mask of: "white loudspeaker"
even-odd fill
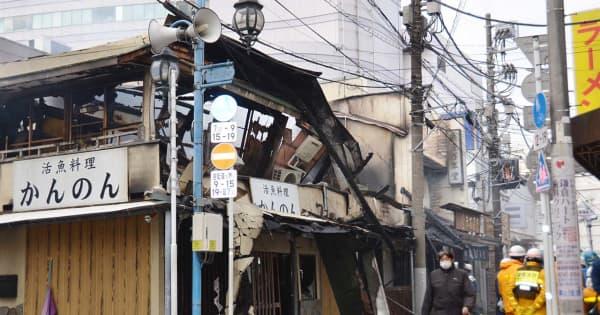
[[[176,41],[190,41],[196,38],[208,43],[216,42],[220,38],[222,29],[220,20],[215,12],[207,8],[202,8],[197,11],[192,20],[192,24],[185,29],[175,28],[163,26],[155,20],[151,20],[148,29],[148,34],[151,46],[151,51],[155,54],[159,53],[170,44]]]
[[[218,16],[215,12],[210,9],[206,8],[200,8],[196,13],[193,18],[192,25],[194,27],[188,27],[187,34],[190,39],[198,37],[203,41],[209,43],[214,43],[220,38],[222,30],[221,22]]]
[[[181,36],[184,31],[180,29],[176,28],[166,27],[162,25],[157,21],[153,19],[150,22],[148,30],[148,35],[151,46],[152,53],[157,54],[161,53],[162,50],[170,44],[178,40]]]

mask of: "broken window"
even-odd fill
[[[317,274],[316,255],[299,255],[299,262],[300,288],[301,296],[302,300],[317,300]]]

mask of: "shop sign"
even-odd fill
[[[128,201],[128,165],[126,148],[113,149],[78,153],[17,161],[13,162],[13,211],[21,211],[105,204]]]
[[[299,191],[297,185],[281,182],[254,178],[250,178],[250,185],[252,202],[257,206],[264,210],[276,213],[282,215],[299,217],[301,215],[301,211],[299,199]]]

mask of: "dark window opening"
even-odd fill
[[[302,300],[317,300],[317,293],[316,256],[312,255],[299,255],[299,262],[300,286]]]

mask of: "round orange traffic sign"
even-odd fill
[[[235,148],[232,144],[228,143],[220,143],[213,148],[211,152],[211,161],[214,167],[220,170],[226,170],[232,168],[235,164],[237,160],[237,152]]]

